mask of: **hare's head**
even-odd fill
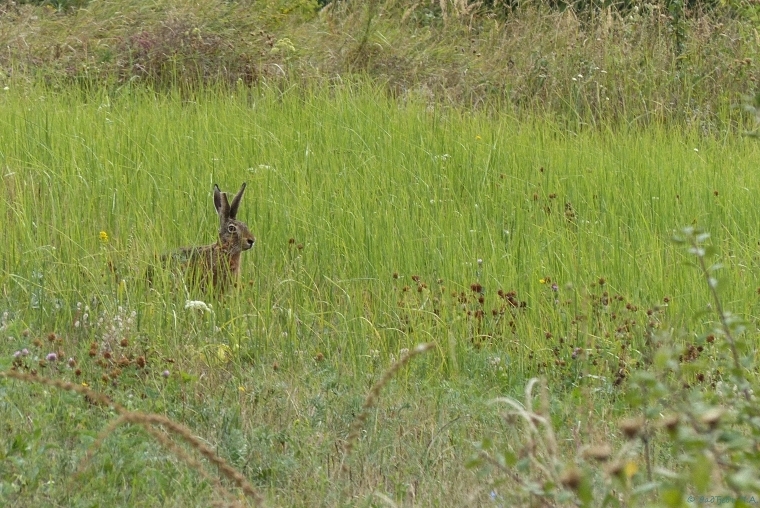
[[[236,220],[236,217],[242,196],[246,187],[244,182],[240,189],[231,202],[228,201],[227,193],[221,191],[217,185],[214,186],[214,202],[220,221],[219,238],[222,249],[233,255],[252,248],[255,242],[255,238],[245,223]]]

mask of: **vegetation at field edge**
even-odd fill
[[[92,1],[79,8],[69,2],[18,5],[10,2],[0,6],[1,80],[4,87],[42,81],[59,88],[116,89],[137,84],[157,90],[181,89],[188,91],[210,84],[248,87],[264,82],[285,90],[292,86],[323,87],[364,76],[382,84],[382,90],[396,99],[502,111],[526,118],[537,113],[551,116],[573,130],[589,127],[672,125],[716,135],[743,123],[736,107],[745,95],[755,95],[758,54],[754,28],[758,21],[757,6],[748,1],[690,3],[677,0],[618,8],[576,4],[575,8],[524,2],[510,6],[498,1],[483,4],[457,1],[403,3],[395,0],[364,2],[333,1],[323,7],[309,0],[178,2],[132,0],[124,2]]]

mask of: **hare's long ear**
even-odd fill
[[[225,222],[230,215],[230,206],[228,202],[226,193],[221,192],[218,186],[215,183],[214,188],[214,204],[221,221]]]
[[[246,187],[246,183],[243,183],[240,189],[233,199],[230,205],[229,210],[229,218],[235,219],[238,211],[239,205]]]

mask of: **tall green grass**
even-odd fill
[[[399,104],[373,86],[358,84],[321,90],[256,88],[229,92],[206,90],[192,97],[127,89],[116,95],[56,93],[40,88],[6,91],[0,98],[0,163],[4,249],[0,250],[1,366],[34,339],[52,332],[63,338],[63,351],[83,365],[79,380],[132,400],[135,407],[167,413],[214,437],[221,450],[285,505],[319,505],[306,491],[335,500],[339,491],[312,468],[329,468],[330,440],[342,437],[370,385],[395,357],[420,342],[434,342],[438,349],[416,362],[391,391],[388,419],[400,418],[402,429],[386,428],[381,416],[355,454],[374,479],[356,483],[356,495],[400,491],[417,462],[391,475],[390,468],[413,450],[441,455],[424,467],[421,499],[440,503],[468,497],[478,485],[458,461],[490,417],[477,411],[485,397],[519,391],[528,377],[541,373],[559,390],[579,389],[574,396],[594,393],[587,405],[616,401],[616,371],[645,362],[647,329],[682,328],[685,341],[704,328],[692,317],[707,307],[710,295],[669,239],[682,225],[695,224],[713,232],[726,265],[723,299],[732,311],[754,317],[758,298],[755,277],[760,218],[755,197],[760,149],[745,138],[703,138],[697,133],[661,129],[570,132],[548,120],[518,121],[508,116],[463,113],[413,102]],[[232,192],[243,182],[249,183],[239,214],[258,238],[253,250],[244,254],[241,287],[220,299],[189,291],[169,273],[149,288],[144,275],[159,254],[181,246],[214,242],[218,223],[210,196],[214,182]],[[153,370],[117,385],[104,381],[86,353],[92,342],[115,348],[123,337],[140,347]],[[17,426],[21,414],[7,409],[23,396],[36,399],[30,411],[47,422],[49,405],[30,389],[5,385],[0,398],[2,418]],[[30,499],[11,489],[12,478],[4,476],[0,499]],[[213,314],[185,310],[186,299],[210,302]],[[104,497],[111,473],[88,480]],[[58,411],[93,412],[62,397]],[[134,488],[150,497],[166,488],[148,483]],[[598,362],[572,356],[576,347],[597,353]],[[436,440],[443,426],[453,421],[448,446]],[[497,291],[516,291],[517,308],[507,304]],[[42,496],[44,482],[38,477],[28,496]],[[61,366],[48,372],[73,379],[72,369]],[[432,485],[441,474],[449,486],[442,491]],[[65,474],[69,465],[65,460],[49,477]],[[83,308],[89,308],[89,326],[82,323]],[[59,503],[64,491],[52,489]]]

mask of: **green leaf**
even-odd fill
[[[484,463],[483,459],[478,455],[474,455],[468,459],[465,463],[465,468],[470,469],[480,468]]]
[[[683,494],[681,490],[677,488],[668,488],[661,491],[660,495],[662,500],[665,505],[669,507],[676,508],[681,507],[683,503]]]
[[[757,506],[760,502],[760,498],[753,495],[744,495],[738,497],[734,506],[736,508],[753,508]]]
[[[517,462],[518,458],[517,454],[510,450],[502,452],[503,454],[504,465],[508,467],[514,467]]]
[[[703,456],[704,457],[697,457],[691,464],[690,478],[696,492],[709,492],[710,479],[713,463],[708,458]]]
[[[609,506],[620,507],[620,500],[617,494],[614,491],[606,493],[601,506],[605,508]]]
[[[661,482],[657,481],[648,482],[638,486],[633,490],[634,494],[638,496],[639,495],[648,493],[656,490],[661,486]]]
[[[760,484],[756,476],[756,471],[754,468],[744,467],[736,473],[728,476],[726,479],[728,484],[734,489],[741,492],[750,492],[757,489]]]
[[[588,475],[584,474],[582,477],[580,484],[577,491],[577,494],[582,506],[590,506],[593,499],[593,487]]]

